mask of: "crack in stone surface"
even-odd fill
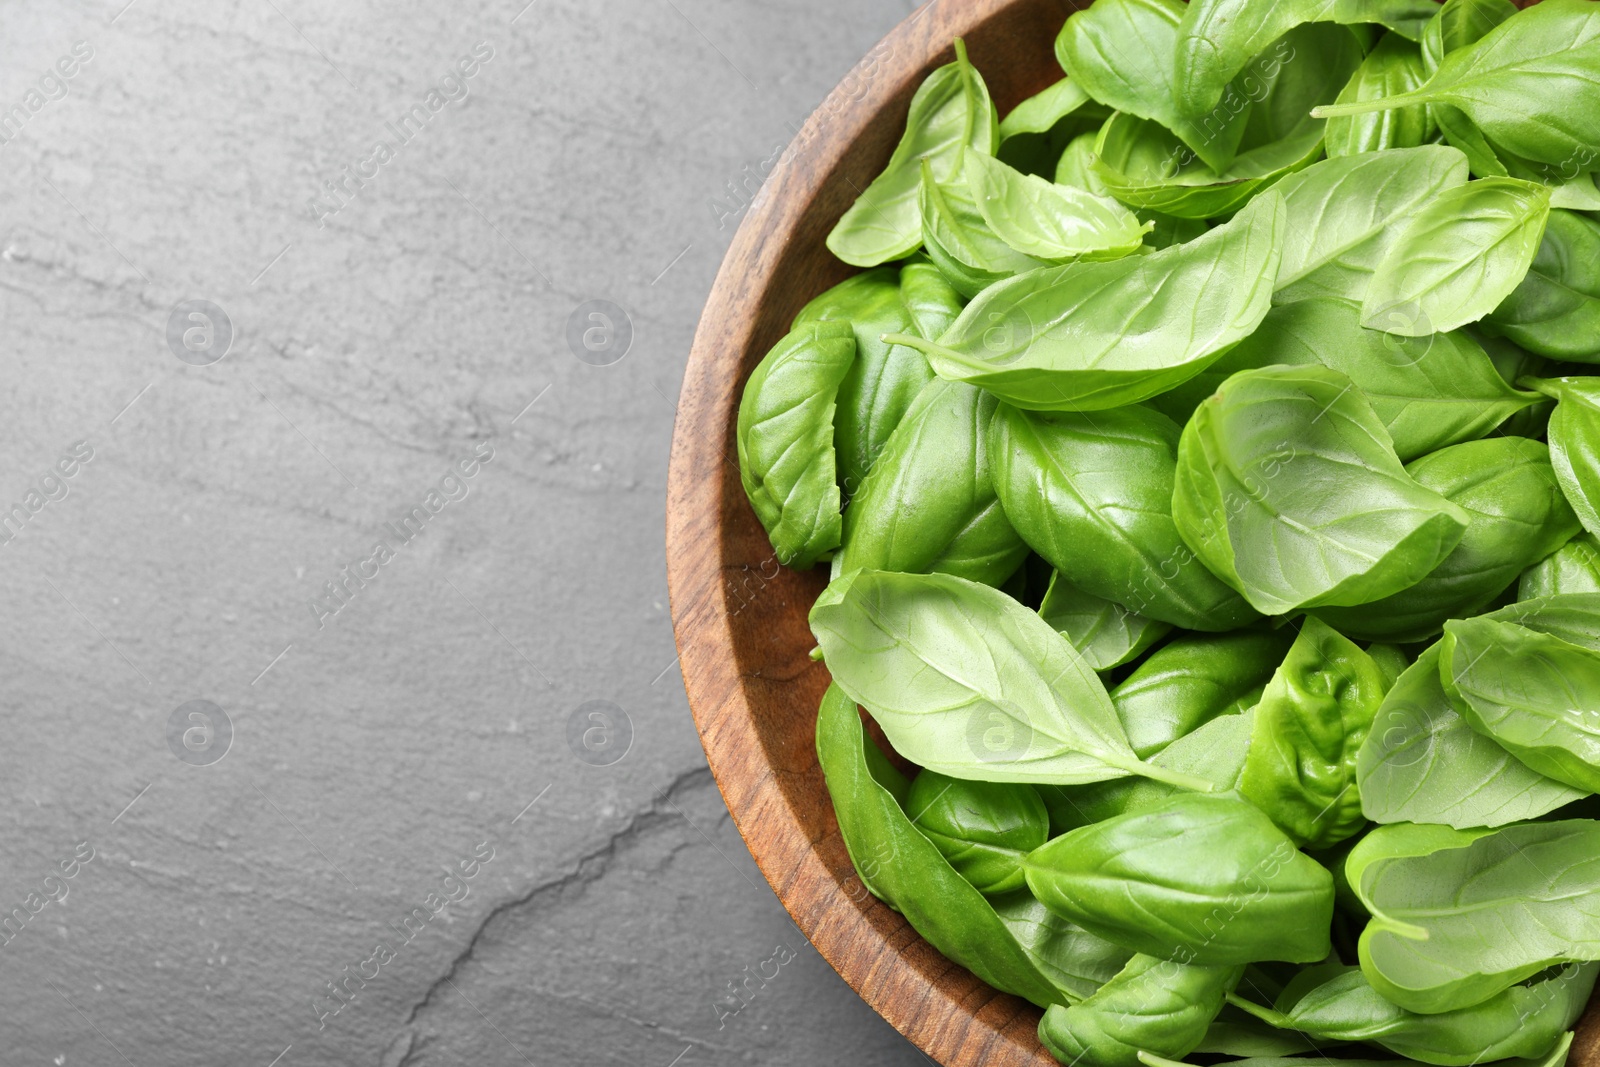
[[[454,957],[442,975],[431,983],[409,1011],[402,1025],[409,1027],[430,1007],[438,991],[453,980],[474,955],[480,941],[493,922],[503,914],[538,905],[539,901],[575,885],[585,887],[599,880],[608,872],[621,847],[647,833],[679,821],[683,818],[671,801],[679,794],[714,784],[709,767],[702,765],[679,774],[662,790],[658,792],[644,809],[635,813],[622,828],[611,834],[604,843],[581,856],[564,874],[535,885],[523,895],[497,905],[488,912],[472,933],[463,949]],[[415,1043],[396,1067],[402,1067],[420,1047]]]

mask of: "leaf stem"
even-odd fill
[[[1128,762],[1111,764],[1132,774],[1195,792],[1209,793],[1218,791],[1216,783],[1205,778],[1166,769],[1143,761],[1136,760]]]
[[[1316,106],[1310,113],[1312,118],[1321,119],[1358,115],[1409,106],[1417,101],[1407,97],[1416,97],[1415,93],[1407,93],[1361,101],[1354,101],[1341,104],[1331,104]]]
[[[1285,1014],[1257,1004],[1240,997],[1235,993],[1226,993],[1226,999],[1228,1003],[1269,1024],[1280,1029],[1295,1029],[1292,1020]]]

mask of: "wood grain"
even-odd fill
[[[863,890],[844,848],[814,751],[815,715],[829,675],[807,656],[814,644],[805,617],[825,581],[825,568],[801,575],[780,566],[740,487],[734,438],[737,401],[747,376],[807,300],[854,272],[827,252],[823,241],[835,222],[885,164],[902,130],[911,95],[929,71],[953,58],[952,38],[962,36],[1001,113],[1062,76],[1052,54],[1056,32],[1077,4],[1064,0],[935,0],[896,29],[856,67],[805,124],[755,198],[725,258],[697,330],[681,392],[670,465],[667,514],[667,561],[672,615],[689,702],[712,770],[733,818],[757,863],[798,926],[844,979],[891,1024],[943,1065],[1055,1065],[1036,1039],[1039,1010],[1018,998],[999,993],[934,950],[899,916]],[[1591,1011],[1571,1062],[1577,1067],[1600,1067],[1600,1022]]]

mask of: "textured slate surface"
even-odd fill
[[[0,508],[19,506],[0,535],[0,651],[7,744],[0,748],[0,910],[16,909],[0,936],[0,1047],[8,1064],[338,1064],[910,1064],[924,1059],[862,1004],[792,928],[734,832],[704,765],[676,671],[663,574],[663,495],[676,389],[700,305],[760,170],[844,71],[911,8],[911,0],[511,0],[501,3],[115,0],[7,6],[0,42],[0,296],[6,381],[0,397]],[[623,308],[633,336],[625,356],[601,332],[569,345],[569,318],[591,299]]]

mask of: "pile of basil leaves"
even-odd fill
[[[863,882],[943,952],[994,986],[1046,1007],[1039,1037],[1061,1062],[1088,1067],[1216,1063],[1563,1064],[1600,964],[1600,335],[1600,2],[1549,0],[1524,10],[1489,0],[1100,0],[1067,20],[1055,48],[1067,76],[1000,119],[963,47],[916,92],[899,149],[829,236],[828,248],[864,271],[813,299],[747,382],[736,427],[744,488],[782,563],[833,568],[810,619],[833,683],[818,713],[817,745],[843,837]],[[893,763],[867,734],[863,707],[902,760]]]

